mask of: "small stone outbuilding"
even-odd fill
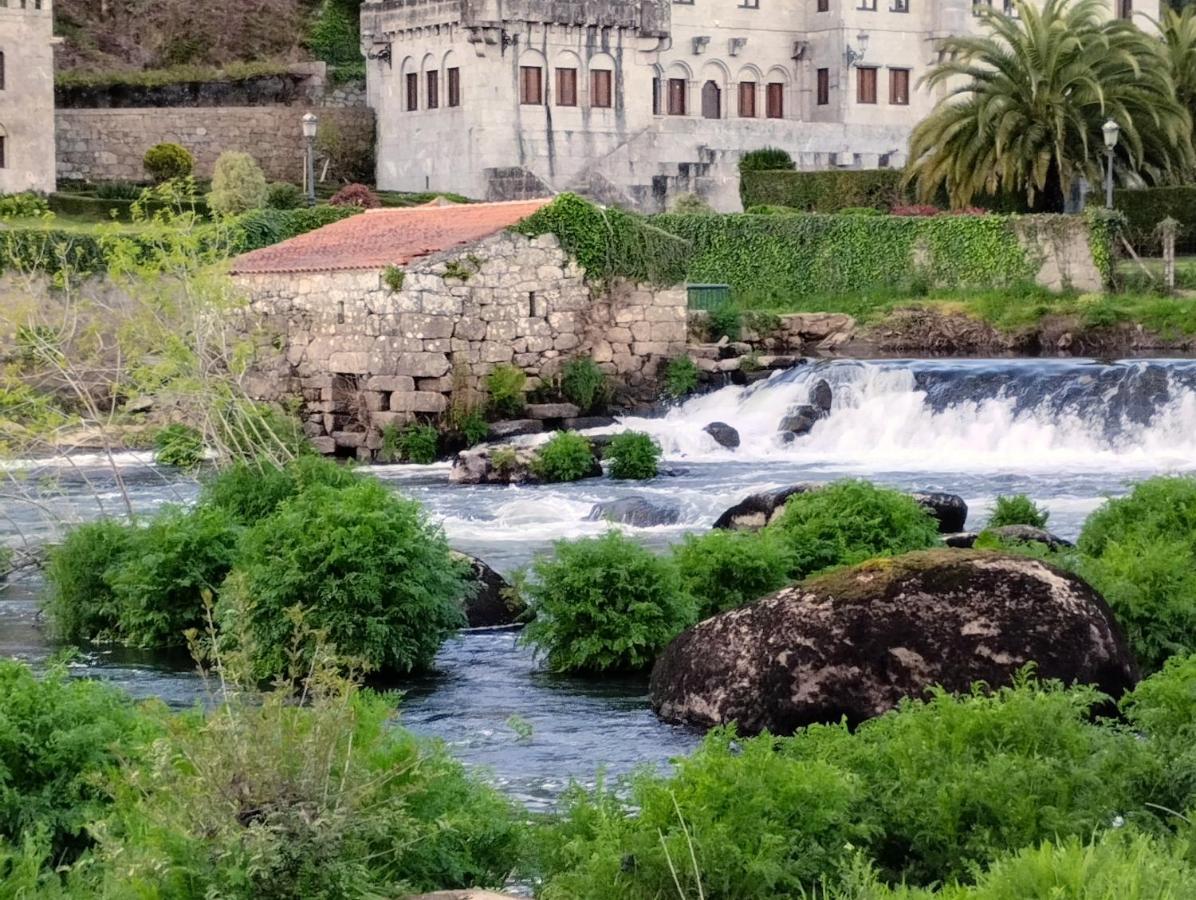
[[[603,370],[632,389],[652,390],[659,363],[686,351],[686,294],[683,288],[660,289],[621,281],[597,290],[552,234],[530,238],[509,229],[549,201],[543,200],[372,210],[234,260],[233,276],[249,297],[252,328],[261,352],[249,385],[252,395],[268,401],[302,397],[306,432],[324,452],[368,458],[381,447],[384,427],[444,415],[454,403],[472,405],[482,401],[486,375],[498,364],[512,364],[527,373],[529,390],[552,379],[566,360],[577,355],[591,356]]]

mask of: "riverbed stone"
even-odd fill
[[[473,591],[465,600],[465,613],[469,627],[496,627],[515,623],[524,610],[512,594],[509,582],[486,562],[477,557],[454,550],[453,555],[467,562],[470,566]]]
[[[778,431],[796,436],[802,436],[809,433],[822,416],[817,408],[810,404],[802,404],[791,409],[788,415],[781,420]]]
[[[989,529],[987,533],[1007,543],[1041,543],[1047,546],[1051,551],[1075,547],[1073,543],[1044,529],[1024,524],[1013,524]]]
[[[820,489],[824,484],[801,483],[796,485],[750,495],[723,512],[715,521],[713,528],[736,530],[757,530],[769,524],[782,514],[785,503],[792,495]],[[945,534],[961,531],[967,516],[967,505],[961,497],[944,492],[922,492],[909,495],[933,516],[938,524],[940,533]]]
[[[542,404],[529,404],[525,411],[529,418],[541,420],[552,419],[564,419],[575,418],[580,415],[580,411],[576,405],[569,403],[546,403]]]
[[[824,379],[819,379],[811,388],[809,397],[810,405],[820,412],[825,415],[831,411],[833,400],[833,393],[830,384]]]
[[[724,422],[718,421],[707,424],[702,430],[709,435],[721,446],[728,449],[734,449],[740,446],[740,435],[736,429]]]
[[[980,681],[993,688],[1009,683],[1025,665],[1034,662],[1038,677],[1094,685],[1115,699],[1135,684],[1139,676],[1134,659],[1104,600],[1080,578],[1036,559],[991,552],[942,549],[874,561],[786,588],[756,603],[715,616],[680,634],[664,651],[652,672],[650,693],[653,708],[664,720],[708,727],[736,722],[741,733],[788,734],[811,723],[841,721],[856,724],[894,708],[903,698],[921,698],[932,685],[963,693]]]
[[[963,531],[968,514],[968,506],[961,496],[944,492],[915,492],[910,495],[924,508],[932,514],[938,523],[940,534],[951,534]]]
[[[524,435],[540,433],[546,430],[543,421],[535,419],[520,419],[516,420],[503,420],[490,423],[487,435],[492,439],[501,439]]]
[[[680,519],[681,511],[678,505],[637,495],[614,500],[600,502],[594,505],[587,516],[587,520],[596,521],[604,520],[639,527],[649,527],[676,524]]]

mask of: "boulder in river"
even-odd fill
[[[740,436],[737,430],[728,424],[721,422],[711,422],[704,427],[703,431],[712,437],[720,446],[730,449],[736,449],[740,444]]]
[[[959,495],[943,492],[915,492],[910,495],[922,506],[932,514],[938,523],[940,534],[953,534],[963,531],[968,514],[968,505]]]
[[[830,384],[824,379],[819,379],[812,387],[809,394],[809,401],[811,406],[825,415],[830,413],[833,401],[833,393]]]
[[[1074,547],[1073,543],[1041,528],[1022,524],[1014,524],[989,529],[985,532],[1007,543],[1041,543],[1046,545],[1051,551]]]
[[[534,465],[538,447],[484,444],[459,452],[455,457],[449,475],[450,484],[509,484],[540,483],[541,479],[535,470]],[[599,460],[595,456],[591,470],[585,477],[598,477],[603,474]]]
[[[465,612],[469,627],[493,627],[514,624],[525,609],[512,597],[510,583],[484,561],[471,555],[454,550],[454,555],[467,561],[472,569],[472,580],[477,590],[465,600]]]
[[[680,508],[674,504],[653,500],[637,495],[595,504],[587,516],[587,520],[595,521],[603,520],[641,527],[676,524],[680,518]]]
[[[658,660],[651,677],[651,704],[663,719],[707,727],[736,722],[742,734],[768,731],[784,735],[811,723],[846,720],[853,725],[894,708],[903,697],[921,697],[934,684],[961,693],[979,680],[993,687],[1008,684],[1022,667],[1034,661],[1039,678],[1093,684],[1116,699],[1138,680],[1136,664],[1104,600],[1081,579],[1038,560],[992,552],[942,549],[877,560],[789,587],[753,604],[709,618],[673,639]]]
[[[781,422],[778,428],[780,432],[790,434],[794,436],[802,436],[809,433],[817,422],[822,416],[814,406],[807,404],[803,404],[791,409],[789,413]]]
[[[805,483],[751,495],[723,512],[715,521],[713,528],[737,530],[756,530],[769,524],[783,512],[785,503],[791,495],[818,489],[822,485]],[[931,513],[939,524],[940,533],[949,534],[961,531],[968,511],[965,501],[957,495],[941,492],[923,492],[911,494],[912,498]]]
[[[518,419],[516,420],[503,420],[490,423],[488,431],[489,439],[501,439],[524,435],[539,433],[545,430],[543,421],[536,419]]]

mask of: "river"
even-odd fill
[[[642,484],[595,479],[568,485],[510,487],[449,485],[448,466],[377,466],[370,471],[425,506],[455,545],[509,574],[560,539],[600,533],[607,525],[586,518],[594,503],[635,494],[680,509],[677,525],[627,530],[652,547],[665,547],[689,531],[707,530],[719,513],[751,492],[797,482],[862,477],[908,490],[947,491],[963,495],[970,508],[969,527],[981,526],[996,495],[1024,492],[1051,511],[1051,530],[1074,539],[1087,515],[1104,500],[1153,474],[1196,470],[1196,361],[974,360],[897,360],[881,362],[830,361],[802,366],[746,387],[729,387],[691,400],[658,419],[624,419],[619,426],[649,431],[661,442],[671,474]],[[441,738],[465,762],[486,768],[503,788],[532,807],[548,806],[572,777],[589,783],[600,768],[617,775],[640,765],[659,765],[697,745],[698,734],[658,722],[648,710],[645,678],[582,680],[548,675],[512,632],[467,632],[444,646],[434,673],[403,684],[400,719],[416,732]],[[32,502],[6,501],[0,525],[8,542],[49,540],[61,524],[121,510],[123,501],[111,472],[98,457],[76,456],[68,460],[9,463]],[[105,648],[88,651],[75,664],[80,673],[113,681],[137,696],[158,696],[177,706],[196,702],[201,688],[186,661]],[[41,662],[54,651],[38,618],[36,577],[26,577],[0,591],[0,654]],[[130,501],[139,512],[195,498],[195,480],[153,465],[145,454],[121,454],[118,465]],[[822,378],[832,386],[832,411],[810,434],[786,445],[777,434],[777,423]],[[743,443],[734,451],[719,448],[701,429],[714,420],[736,427]]]

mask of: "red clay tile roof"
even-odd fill
[[[535,200],[441,206],[432,204],[411,208],[370,210],[279,243],[244,254],[233,261],[232,271],[236,274],[293,273],[384,268],[389,265],[404,265],[416,258],[477,241],[517,223],[550,201],[544,198]]]

